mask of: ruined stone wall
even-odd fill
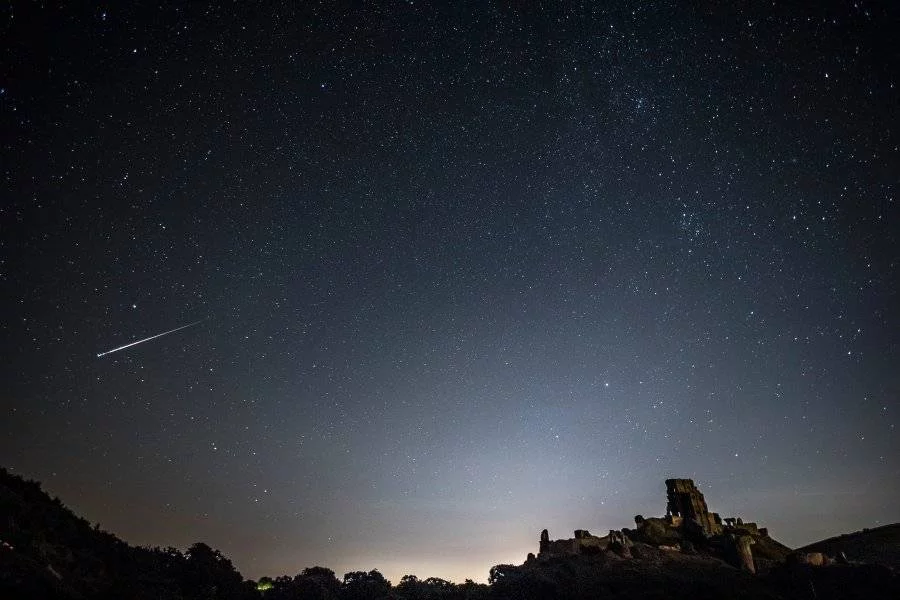
[[[588,552],[591,550],[601,550],[605,548],[608,543],[608,539],[593,536],[576,539],[576,549],[578,553],[583,553]]]
[[[538,557],[542,557],[568,555],[574,555],[588,553],[594,550],[603,550],[608,544],[608,537],[599,537],[591,535],[587,530],[575,530],[575,538],[555,540],[549,540],[549,534],[544,530],[541,535]]]

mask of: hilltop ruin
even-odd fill
[[[551,540],[547,529],[541,531],[538,556],[529,555],[529,559],[544,560],[554,557],[612,552],[630,558],[635,544],[649,545],[664,551],[692,554],[698,553],[716,555],[737,567],[753,573],[757,570],[757,561],[780,561],[790,552],[788,548],[769,538],[767,529],[735,517],[722,519],[718,513],[710,511],[703,495],[691,479],[670,479],[665,481],[667,494],[667,508],[665,518],[645,518],[639,515],[635,517],[635,529],[610,530],[606,536],[596,536],[584,529],[574,530],[574,537],[569,539]]]

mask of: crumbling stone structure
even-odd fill
[[[734,566],[754,574],[757,570],[751,545],[762,544],[761,557],[771,562],[773,552],[778,553],[781,546],[769,538],[767,529],[758,527],[756,523],[745,522],[739,517],[722,519],[718,513],[710,512],[704,497],[691,479],[667,479],[666,483],[667,495],[667,510],[665,518],[645,518],[641,515],[634,516],[636,530],[610,530],[608,535],[601,537],[591,535],[589,531],[580,529],[574,531],[574,538],[551,541],[547,529],[541,531],[538,560],[559,556],[584,555],[612,552],[624,557],[631,557],[634,543],[645,544],[667,551],[694,554],[699,552],[721,557]],[[764,560],[760,568],[766,568]]]
[[[630,550],[632,543],[622,530],[610,530],[607,539],[608,541],[607,548],[625,558],[631,558],[632,555]]]
[[[574,538],[557,540],[550,540],[548,531],[545,529],[541,533],[538,558],[545,558],[551,556],[560,556],[569,555],[588,554],[604,550],[609,544],[609,538],[591,535],[589,531],[585,530],[574,530]]]
[[[667,489],[667,518],[672,525],[677,527],[695,525],[705,537],[709,537],[722,534],[723,530],[722,521],[718,513],[710,513],[703,495],[691,479],[669,479],[665,481]]]

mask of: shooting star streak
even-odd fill
[[[130,343],[104,352],[98,353],[96,357],[101,357],[108,354],[122,350],[175,332],[198,324],[204,320],[200,320],[195,322],[158,334],[139,340]]]

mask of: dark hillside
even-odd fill
[[[884,565],[892,568],[896,571],[900,571],[900,522],[880,527],[837,536],[811,544],[799,549],[800,552],[821,552],[830,556],[835,556],[843,551],[849,560]]]
[[[207,592],[214,590],[217,598],[241,599],[257,597],[254,583],[244,582],[229,560],[204,544],[195,544],[186,554],[174,549],[153,549],[133,547],[77,516],[56,498],[50,498],[36,482],[26,480],[0,468],[0,597],[71,598],[151,598],[157,599],[206,597]]]

